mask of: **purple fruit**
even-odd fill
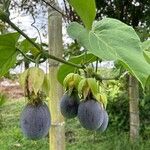
[[[21,128],[23,133],[27,138],[32,139],[34,140],[39,139],[46,136],[48,133],[50,127],[51,121],[50,112],[48,107],[45,103],[41,103],[37,105],[32,105],[28,104],[25,106],[23,110],[20,118]]]
[[[103,110],[101,104],[96,101],[97,100],[89,99],[91,100],[86,100],[81,102],[78,109],[78,117],[81,124],[85,129],[92,130],[97,130],[101,125],[103,121]]]
[[[104,132],[107,128],[109,119],[108,114],[106,110],[103,111],[104,119],[102,125],[99,127],[97,131],[99,131]]]
[[[77,116],[78,108],[80,99],[79,98],[78,94],[77,93],[73,93],[69,96],[66,92],[65,96],[64,94],[60,102],[60,110],[62,115],[66,118],[73,118]]]

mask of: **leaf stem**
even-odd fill
[[[17,48],[16,50],[20,53],[28,60],[34,63],[35,63],[35,59],[34,61],[33,59],[29,57],[25,54],[19,49]]]
[[[64,17],[68,17],[60,11],[60,10],[53,6],[48,2],[46,0],[42,0],[45,4],[49,6],[53,9],[59,13]]]
[[[8,19],[6,20],[5,20],[11,27],[17,31],[19,32],[17,33],[19,33],[24,37],[33,45],[40,51],[41,51],[41,49],[35,42],[30,39],[32,38],[30,38],[21,30],[12,22]]]

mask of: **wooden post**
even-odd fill
[[[130,140],[133,144],[133,142],[137,142],[136,141],[139,137],[139,123],[140,125],[139,116],[139,89],[138,82],[136,78],[130,75],[129,78],[129,104],[130,120]]]
[[[58,83],[57,78],[57,72],[59,64],[59,63],[53,60],[49,60],[49,65],[50,83],[49,106],[51,113],[52,123],[49,134],[49,145],[50,145],[49,149],[52,150],[64,150],[65,148],[65,143],[64,124],[64,120],[61,114],[60,113],[60,100],[63,94],[63,90],[61,85]],[[49,53],[56,56],[60,58],[62,57],[63,50],[62,41],[62,18],[61,14],[54,10],[50,8],[48,14],[49,14],[48,21],[48,25],[49,43]]]

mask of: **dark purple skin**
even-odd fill
[[[80,99],[79,98],[79,97],[77,93],[73,93],[69,96],[66,92],[66,94],[64,94],[60,101],[60,110],[62,115],[66,118],[73,118],[77,116],[78,108]]]
[[[108,114],[106,110],[103,110],[104,119],[102,125],[96,130],[102,132],[103,132],[107,129],[109,118]]]
[[[81,124],[85,129],[90,130],[96,130],[100,127],[102,123],[104,118],[103,114],[103,110],[101,104],[96,101],[97,100],[89,99],[91,100],[82,101],[79,106],[78,111],[78,117]]]
[[[42,104],[34,105],[27,104],[24,108],[21,114],[20,121],[22,131],[25,136],[29,139],[35,140],[40,139],[44,137],[48,134],[49,128],[50,128],[51,120],[50,112],[48,106],[44,103],[45,104],[41,103]]]

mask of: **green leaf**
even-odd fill
[[[78,74],[75,74],[74,77],[74,84],[76,89],[78,89],[78,86],[80,82],[83,78],[83,77]]]
[[[19,46],[18,47],[22,52],[26,53],[30,51],[35,57],[38,53],[39,55],[39,50],[37,48],[36,49],[34,45],[30,43],[27,39],[22,40],[24,41],[19,42]],[[31,39],[34,43],[36,40],[36,38]]]
[[[144,41],[142,44],[143,54],[147,62],[150,64],[150,40],[146,40],[148,41]]]
[[[19,42],[19,44],[18,48],[24,52],[26,53],[29,52],[32,47],[34,47],[33,44],[32,44],[26,39],[22,40],[24,41]],[[30,40],[32,40],[33,41],[34,43],[36,39],[34,38]]]
[[[150,92],[150,74],[149,77],[147,79],[145,87],[147,91]],[[149,94],[150,93],[148,93],[148,94]]]
[[[88,85],[94,97],[96,97],[96,96],[98,92],[98,86],[96,80],[93,78],[87,78]]]
[[[139,38],[133,28],[125,24],[118,20],[109,18],[106,18],[94,23],[91,32],[90,30],[87,37],[87,33],[84,28],[78,25],[71,24],[69,28],[69,32],[71,35],[71,37],[73,37],[79,41],[85,48],[89,50],[89,52],[100,58],[104,60],[116,60],[120,61],[123,66],[132,74],[137,78],[142,85],[143,89],[144,87],[147,79],[150,73],[150,66],[145,60],[142,49],[141,48],[141,43]],[[73,32],[73,30],[77,30],[80,29],[80,31],[78,34]]]
[[[63,84],[63,81],[66,76],[70,73],[74,73],[76,70],[76,68],[75,67],[64,64],[60,66],[59,69],[57,73],[57,78],[60,83]],[[96,57],[92,54],[86,54],[88,55],[83,54],[78,56],[73,57],[67,61],[72,62],[76,64],[87,64],[95,61],[96,59]]]
[[[17,33],[8,33],[10,34],[0,35],[0,77],[4,75],[8,72],[11,67],[13,67],[16,62],[16,58],[18,53],[17,53],[16,49],[15,45],[16,47],[16,43],[18,40],[20,35]]]
[[[105,93],[98,93],[96,96],[96,100],[103,104],[103,105],[106,110],[107,104],[107,97]]]
[[[87,79],[85,78],[83,78],[79,83],[78,88],[78,92],[81,96],[82,94],[85,100],[88,95],[90,90],[90,89],[88,85]]]
[[[63,85],[66,89],[67,90],[71,88],[72,89],[76,88],[77,90],[78,86],[78,85],[82,78],[79,74],[69,73],[65,78],[63,82]]]
[[[42,87],[42,91],[46,93],[47,96],[49,96],[50,88],[50,83],[49,74],[45,74],[44,77],[44,79]]]
[[[73,79],[74,80],[73,76],[74,78],[74,73],[70,73],[64,78],[63,85],[67,90],[69,87],[72,87],[74,83]]]
[[[142,47],[143,51],[150,51],[150,40],[147,40],[142,43]]]
[[[96,98],[97,95],[99,91],[98,92],[99,88],[98,90],[98,85],[95,79],[93,78],[86,78],[82,79],[79,83],[78,88],[78,93],[83,95],[85,100],[88,95],[90,91],[91,93],[92,91],[92,95]]]
[[[147,62],[150,64],[150,51],[143,51],[143,54]]]
[[[30,69],[25,70],[23,73],[20,74],[19,79],[19,83],[21,87],[22,87],[25,92],[26,88],[26,82],[28,75],[28,70]]]
[[[72,39],[77,39],[78,40],[78,44],[79,43],[86,48],[87,47],[91,46],[89,45],[88,46],[86,45],[83,44],[89,44],[89,39],[88,40],[89,32],[89,31],[83,27],[83,26],[76,22],[71,22],[67,29],[67,31],[69,35]]]
[[[84,24],[87,29],[91,29],[92,23],[95,18],[96,13],[96,9],[95,0],[87,0],[89,1],[85,0],[68,0],[68,1],[70,4],[75,10],[82,20]]]
[[[28,87],[30,92],[34,91],[35,95],[36,95],[41,88],[43,84],[44,80],[44,71],[42,69],[35,67],[31,67],[30,69],[29,67],[28,76]]]

